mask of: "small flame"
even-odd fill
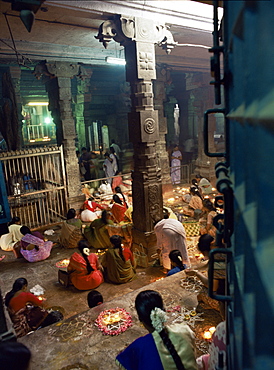
[[[213,334],[216,330],[216,327],[211,327],[207,330],[212,334],[213,336]]]
[[[212,335],[210,331],[205,331],[203,334],[204,339],[208,340],[211,339]]]

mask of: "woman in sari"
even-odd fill
[[[114,203],[111,209],[111,212],[116,222],[119,223],[125,220],[125,212],[127,211],[127,207],[121,200],[117,194],[115,194],[114,193],[113,198]]]
[[[190,188],[190,192],[191,198],[188,206],[183,208],[183,213],[188,216],[197,218],[202,212],[203,204],[203,200],[198,189],[194,186],[191,186]]]
[[[36,308],[42,306],[42,301],[38,299],[35,295],[27,291],[28,283],[25,278],[17,278],[14,283],[11,291],[6,294],[5,299],[5,305],[6,305],[14,327],[17,337],[21,337],[25,335],[30,331],[38,329],[40,327],[44,327],[60,320],[64,317],[61,314],[57,315],[58,311],[53,311],[49,312],[44,309]]]
[[[200,234],[209,234],[213,237],[215,238],[216,236],[216,229],[214,225],[213,224],[213,220],[217,213],[215,208],[211,201],[208,199],[204,199],[203,202],[203,206],[202,211],[203,211],[201,219],[199,220],[200,224]]]
[[[23,235],[20,231],[21,226],[20,223],[20,218],[18,217],[13,217],[11,221],[8,224],[8,229],[9,233],[7,234],[2,235],[0,239],[0,246],[2,250],[9,251],[13,250],[14,245],[18,242],[20,241],[23,236]]]
[[[120,368],[128,370],[173,370],[177,369],[184,370],[197,370],[195,355],[195,349],[194,334],[186,323],[182,323],[165,326],[166,316],[161,295],[157,292],[152,290],[145,290],[138,294],[135,301],[135,306],[139,319],[149,333],[146,335],[137,339],[116,357],[116,362]]]
[[[81,231],[82,225],[82,220],[77,217],[76,210],[72,208],[68,210],[66,223],[70,225],[74,226],[80,229]]]
[[[87,241],[82,240],[78,244],[78,249],[81,254],[75,252],[71,257],[67,270],[70,275],[70,281],[77,289],[82,290],[89,290],[97,288],[103,281],[103,276],[101,271],[102,267],[99,262],[97,255],[94,253],[90,253],[89,247]]]
[[[83,239],[82,228],[82,222],[78,217],[77,219],[76,210],[72,208],[68,211],[67,215],[67,219],[62,225],[61,229],[60,238],[59,240],[61,245],[66,248],[76,248],[78,244],[79,241]]]
[[[107,250],[103,257],[102,261],[102,265],[105,269],[106,280],[112,283],[120,284],[125,283],[132,281],[135,276],[135,270],[136,264],[132,253],[129,248],[123,248],[121,242],[122,238],[118,235],[114,235],[110,237],[110,242],[112,243],[113,247]]]
[[[171,176],[172,184],[179,184],[181,180],[181,167],[182,154],[178,147],[178,145],[175,145],[171,155]]]
[[[21,249],[20,251],[23,257],[29,262],[35,262],[44,260],[49,257],[54,242],[48,241],[44,241],[43,237],[41,233],[37,231],[31,232],[27,226],[22,226],[20,230],[24,236],[21,240]]]
[[[103,209],[100,219],[95,219],[95,220],[91,222],[91,224],[84,229],[84,235],[85,237],[88,241],[89,245],[96,249],[102,249],[109,248],[111,245],[107,228],[108,225],[113,225],[113,222],[109,219],[109,215],[107,211]]]

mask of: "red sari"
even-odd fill
[[[94,270],[89,274],[88,274],[86,262],[84,258],[79,254],[75,252],[70,258],[70,262],[67,269],[70,274],[70,279],[72,283],[77,289],[82,290],[89,290],[97,288],[103,281],[103,277],[102,273],[99,269],[99,263],[97,255],[92,252],[88,257],[90,264]]]
[[[124,221],[124,215],[127,209],[127,208],[125,204],[121,205],[118,203],[114,203],[111,209],[111,212],[114,217],[115,222],[121,223],[119,222]]]

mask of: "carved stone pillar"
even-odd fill
[[[67,178],[67,182],[69,202],[69,207],[74,207],[78,200],[79,195],[81,194],[80,189],[80,181],[79,168],[75,151],[75,139],[76,135],[75,130],[75,123],[72,115],[71,100],[72,100],[71,93],[71,79],[73,76],[78,74],[79,68],[78,64],[73,64],[61,62],[48,62],[46,65],[48,72],[52,75],[56,77],[59,96],[60,121],[61,121],[65,161]]]
[[[132,110],[129,114],[129,136],[134,148],[134,164],[132,192],[133,192],[133,218],[134,228],[133,237],[135,243],[143,242],[148,249],[155,245],[155,236],[153,232],[153,221],[158,218],[162,218],[163,201],[162,196],[162,192],[161,169],[157,166],[156,143],[159,139],[158,116],[158,112],[154,110],[153,91],[152,81],[156,79],[155,60],[155,43],[159,44],[169,52],[175,45],[171,34],[165,26],[151,20],[134,17],[118,16],[113,20],[105,21],[100,27],[97,38],[107,47],[109,41],[113,39],[125,47],[126,69],[126,80],[130,83],[131,87]]]
[[[154,82],[154,97],[155,95],[154,104],[154,108],[158,111],[159,131],[159,139],[156,143],[157,162],[158,166],[161,170],[162,174],[162,188],[163,194],[168,193],[173,193],[173,188],[171,182],[170,172],[169,159],[168,153],[166,149],[166,140],[165,136],[167,133],[167,119],[164,114],[164,103],[166,99],[166,94],[165,85],[169,77],[169,71],[162,66],[157,68],[157,78]]]

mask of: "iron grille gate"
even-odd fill
[[[66,180],[63,153],[62,147],[48,147],[44,148],[36,148],[4,153],[2,153],[0,158],[6,184],[9,204],[12,217],[17,216],[21,218],[21,223],[33,229],[61,221],[64,217],[68,209]]]

